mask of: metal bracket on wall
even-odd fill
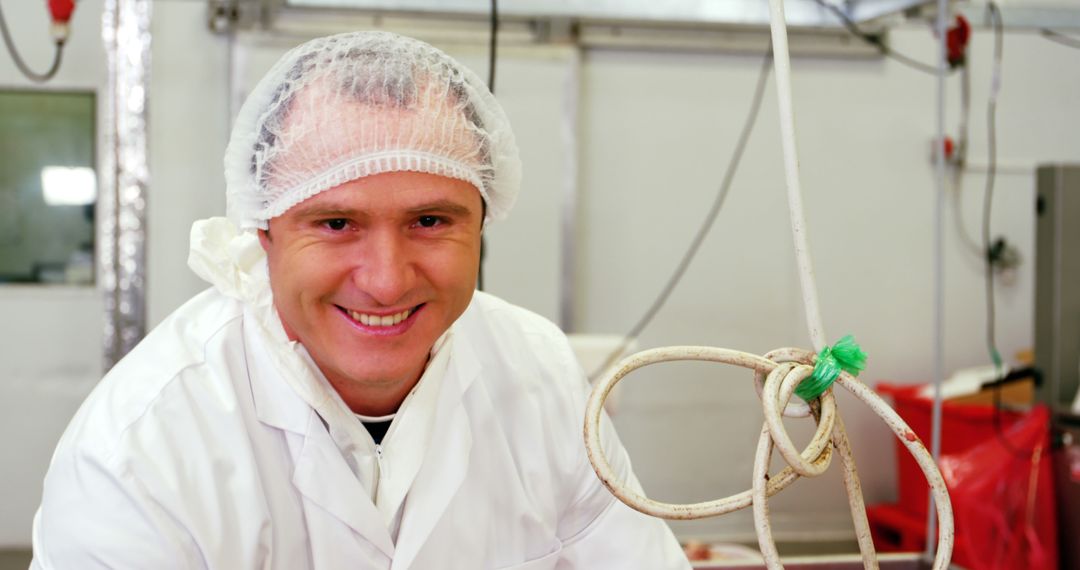
[[[546,0],[519,0],[500,9],[500,45],[561,45],[574,42],[584,49],[635,49],[712,52],[762,53],[768,46],[767,12],[754,0],[726,2],[707,8],[685,0],[665,4],[661,10],[648,1],[607,4],[583,1],[550,2]],[[311,37],[348,29],[386,28],[437,43],[470,43],[485,35],[488,23],[485,5],[471,0],[263,0],[261,17],[265,30],[301,37]],[[879,50],[852,36],[829,11],[812,0],[802,0],[792,5],[791,51],[797,55],[881,58]],[[916,7],[925,0],[875,0],[857,4],[859,24],[866,32],[882,32],[907,8]],[[216,0],[225,4],[251,0]]]
[[[1036,6],[1032,7],[1016,6],[1004,6],[1000,7],[1003,27],[1008,30],[1050,28],[1058,30],[1075,30],[1080,29],[1080,7],[1074,3],[1068,7]],[[990,22],[988,12],[984,4],[960,4],[955,7],[963,15],[975,26],[990,27]]]
[[[276,2],[268,2],[264,0],[208,0],[207,7],[207,25],[211,32],[221,34],[227,34],[243,29],[251,29],[266,23],[266,16]]]

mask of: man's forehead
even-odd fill
[[[425,173],[409,172],[388,172],[351,181],[308,198],[291,209],[291,214],[304,217],[334,214],[368,215],[373,216],[395,213],[414,214],[430,211],[437,211],[466,216],[482,208],[482,198],[478,190],[470,183],[457,179]]]

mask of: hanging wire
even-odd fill
[[[983,209],[982,230],[982,245],[985,258],[986,318],[986,338],[988,353],[999,375],[1002,368],[1002,359],[996,343],[994,280],[995,258],[991,244],[991,217],[994,187],[997,165],[996,138],[996,111],[998,95],[1000,91],[1003,44],[1003,24],[998,6],[992,1],[987,4],[994,31],[994,44],[992,78],[987,109],[988,163]]]
[[[1047,28],[1043,28],[1039,31],[1045,38],[1056,43],[1077,49],[1080,49],[1080,38],[1073,37]]]
[[[939,72],[935,66],[920,62],[894,50],[884,43],[882,36],[863,31],[858,26],[842,9],[824,0],[815,0],[816,3],[833,13],[850,33],[877,48],[880,53],[913,69],[935,76]]]
[[[648,325],[663,306],[685,273],[712,227],[723,205],[755,124],[764,97],[764,93],[772,63],[772,51],[771,45],[762,62],[752,103],[734,151],[729,161],[725,174],[713,203],[690,245],[664,287],[650,306],[626,335],[620,345],[608,355],[603,364],[590,374],[590,379],[595,379],[617,361],[633,341]]]
[[[1003,404],[1001,400],[1005,382],[1002,380],[995,383],[991,390],[994,412],[992,418],[993,426],[999,442],[1009,453],[1019,458],[1026,458],[1030,457],[1030,453],[1016,447],[1009,440],[1004,430],[1001,415]]]
[[[497,0],[491,0],[489,46],[489,60],[488,87],[493,95],[495,92],[495,82],[496,70],[497,48],[498,20],[498,11]]]
[[[491,0],[489,46],[489,62],[488,79],[487,84],[490,91],[494,96],[495,90],[495,79],[497,51],[498,15],[497,0]],[[480,259],[477,278],[477,290],[484,291],[484,264],[486,256],[486,238],[481,235]]]
[[[1005,372],[1001,355],[996,345],[996,300],[994,290],[994,270],[996,263],[994,248],[990,241],[991,217],[994,185],[997,167],[996,144],[996,112],[997,100],[1001,86],[1001,74],[1003,54],[1003,24],[1000,10],[996,3],[991,1],[987,6],[994,33],[994,47],[991,85],[987,109],[988,166],[982,225],[982,240],[985,268],[986,308],[986,335],[987,349],[995,368],[995,380],[992,386],[993,408],[993,426],[1001,445],[1013,455],[1025,459],[1031,454],[1024,450],[1016,448],[1008,439],[1001,420],[1002,403],[1001,398],[1004,385],[1019,376]]]
[[[47,81],[56,75],[61,63],[64,43],[64,39],[55,39],[55,49],[53,62],[46,72],[39,74],[30,69],[21,57],[15,45],[3,15],[2,7],[0,7],[0,31],[7,49],[20,72],[32,81],[40,83]]]
[[[952,184],[953,213],[955,226],[965,248],[981,260],[983,257],[983,248],[968,230],[963,217],[963,190],[964,174],[967,167],[967,157],[969,145],[969,122],[971,103],[970,76],[970,65],[965,61],[962,66],[961,73],[961,100],[960,123],[954,157],[952,164],[953,169]]]

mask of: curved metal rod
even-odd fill
[[[584,426],[584,438],[589,459],[602,483],[621,501],[640,512],[661,518],[680,520],[704,518],[727,513],[753,505],[755,524],[763,556],[768,568],[782,568],[769,525],[767,498],[785,488],[803,473],[811,477],[827,469],[834,446],[843,460],[845,484],[865,567],[871,569],[877,566],[857,473],[843,423],[836,411],[832,388],[806,408],[819,425],[814,437],[803,452],[796,452],[781,420],[781,410],[785,410],[796,386],[811,373],[815,353],[793,348],[778,349],[767,354],[779,361],[731,349],[697,346],[672,346],[639,352],[623,360],[615,371],[600,380],[594,387],[588,401]],[[756,385],[762,385],[761,394],[766,418],[759,440],[751,489],[722,499],[690,504],[675,504],[656,501],[628,489],[613,471],[601,447],[599,435],[604,402],[616,384],[634,370],[657,362],[694,360],[723,363],[754,370]],[[927,478],[941,523],[933,570],[947,569],[953,548],[954,534],[951,505],[945,483],[934,461],[921,441],[900,417],[873,391],[846,373],[842,373],[834,385],[841,385],[872,409],[889,427],[914,457]],[[767,471],[774,443],[790,466],[771,477]]]
[[[813,373],[813,366],[797,365],[784,375],[778,374],[780,367],[770,373],[765,384],[762,401],[765,417],[765,424],[768,429],[770,439],[790,466],[801,476],[812,477],[820,475],[828,468],[829,463],[825,461],[819,462],[807,461],[801,453],[817,458],[828,447],[836,416],[836,404],[831,391],[827,391],[820,399],[822,405],[820,417],[814,417],[818,424],[818,429],[804,452],[797,451],[783,425],[779,408],[787,404],[798,384]]]

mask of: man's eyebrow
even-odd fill
[[[441,200],[424,204],[408,209],[407,212],[412,215],[416,215],[435,212],[447,214],[452,216],[467,217],[472,214],[472,210],[462,204],[448,200]]]
[[[423,203],[407,209],[406,213],[411,216],[421,215],[427,213],[438,213],[460,217],[467,217],[472,214],[472,210],[466,206],[451,200],[439,200],[431,202]],[[364,211],[343,206],[325,205],[312,205],[305,207],[297,207],[296,216],[304,218],[354,218],[364,214]]]
[[[314,205],[304,208],[298,208],[297,213],[298,217],[311,218],[350,218],[354,217],[358,214],[357,210],[343,207],[323,206]]]

